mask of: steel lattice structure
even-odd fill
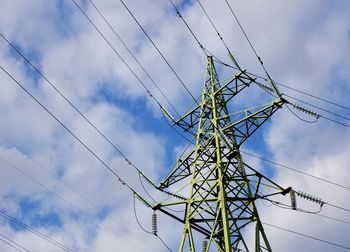
[[[205,241],[203,251],[249,251],[245,229],[255,228],[255,251],[272,251],[259,216],[255,201],[260,198],[266,197],[276,194],[286,194],[291,188],[284,189],[251,167],[243,161],[240,151],[240,146],[286,102],[273,84],[271,91],[275,89],[278,98],[270,103],[250,109],[244,110],[231,116],[228,110],[228,103],[252,84],[257,81],[245,71],[240,70],[235,75],[224,82],[220,82],[211,56],[209,56],[207,66],[201,101],[176,121],[173,122],[184,130],[193,134],[196,142],[193,149],[182,154],[171,171],[157,188],[168,192],[175,200],[157,204],[153,208],[162,212],[183,223],[184,228],[179,250],[180,251],[198,251],[199,242],[195,238],[194,232],[204,235]],[[182,196],[170,193],[171,189],[181,186],[187,178],[189,182],[189,196]],[[276,189],[273,193],[265,194],[261,193],[261,185],[269,185]],[[170,210],[169,206],[183,206],[186,211],[177,214]]]

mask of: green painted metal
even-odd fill
[[[231,118],[228,108],[233,98],[255,82],[254,78],[240,68],[237,74],[221,83],[215,68],[212,57],[209,56],[206,71],[206,75],[200,104],[194,104],[192,108],[174,123],[184,130],[193,134],[196,140],[194,148],[186,150],[180,157],[173,168],[157,188],[168,193],[171,198],[152,207],[183,223],[184,227],[180,244],[179,251],[199,251],[198,247],[202,245],[205,238],[207,247],[202,251],[246,251],[253,250],[257,252],[266,251],[272,251],[258,214],[256,203],[257,199],[277,194],[285,194],[288,190],[281,187],[251,167],[243,161],[240,152],[240,146],[286,102],[282,97],[267,104],[238,112]],[[184,213],[171,211],[170,207],[184,208]],[[271,193],[266,191],[262,187],[275,191]],[[254,241],[255,245],[247,243]],[[247,237],[252,233],[254,237]]]

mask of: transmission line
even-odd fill
[[[0,136],[2,138],[7,142],[18,150],[29,160],[42,170],[44,171],[52,177],[57,181],[61,183],[66,187],[72,192],[88,203],[92,206],[93,206],[98,210],[99,208],[91,201],[86,197],[80,193],[70,185],[63,180],[58,176],[52,172],[46,167],[42,164],[41,163],[25,154],[23,150],[22,150],[15,144],[3,135],[1,133]],[[20,171],[20,169],[11,164],[6,160],[0,156],[0,160],[1,158],[5,163],[19,171],[24,175],[25,174]],[[30,179],[36,183],[38,182],[33,180],[34,179],[28,175]],[[50,193],[56,193],[53,191],[49,190]],[[42,186],[44,186],[42,184],[38,183]],[[72,203],[67,201],[67,203]]]
[[[277,229],[281,230],[298,235],[306,238],[314,240],[331,245],[336,246],[336,247],[348,250],[350,250],[350,247],[349,247],[336,243],[322,239],[312,236],[308,235],[295,231],[285,228],[281,227],[271,224],[264,222],[262,222],[263,224],[274,228]]]
[[[344,224],[350,225],[350,222],[348,221],[343,220],[336,218],[325,215],[319,213],[315,213],[316,216],[320,216],[324,218],[339,222],[343,223]]]
[[[231,13],[236,21],[242,32],[259,62],[265,73],[268,77],[268,79],[265,78],[258,75],[247,72],[247,73],[251,74],[256,77],[260,78],[266,81],[271,80],[272,80],[270,76],[265,67],[261,58],[258,54],[247,34],[243,27],[241,23],[228,0],[224,0],[229,8]],[[328,100],[308,93],[274,81],[272,81],[276,84],[297,92],[328,103],[342,108],[345,109],[350,110],[350,108],[339,104]],[[197,0],[197,1],[202,9],[215,30],[220,39],[223,43],[226,48],[228,49],[221,35],[218,31],[211,19],[204,8],[204,7],[200,0]],[[317,107],[321,110],[325,112],[333,114],[346,120],[349,120],[349,118],[344,117],[340,115],[337,115],[333,112]],[[336,122],[337,123],[344,126],[349,127],[348,125],[342,123]],[[323,117],[328,120],[330,119],[325,117]],[[225,65],[229,65],[222,62]],[[314,107],[316,106],[314,105],[310,105]],[[297,100],[297,99],[293,97],[290,98],[293,98]],[[238,67],[237,70],[239,70]]]
[[[8,166],[14,169],[18,172],[22,174],[22,176],[26,177],[27,178],[33,182],[37,184],[43,188],[48,192],[54,195],[61,200],[67,203],[76,208],[80,211],[82,211],[81,209],[77,207],[71,202],[65,199],[56,192],[50,189],[40,182],[31,176],[24,172],[19,168],[8,161],[1,156],[0,157],[0,161],[4,163]]]
[[[162,108],[161,104],[158,101],[153,95],[147,87],[140,78],[125,60],[121,56],[116,49],[101,31],[95,24],[87,14],[75,0],[71,0],[76,6],[79,10],[84,16],[87,20],[94,28],[99,34],[102,38],[109,46],[113,51],[115,55],[119,58],[132,74],[143,87],[148,95]]]
[[[326,205],[328,205],[334,208],[336,208],[343,211],[350,212],[350,209],[344,208],[346,207],[342,207],[326,202],[323,203]]]
[[[125,1],[121,0],[120,1],[124,7],[134,20],[145,35],[149,41],[158,52],[162,58],[168,66],[175,76],[179,81],[182,85],[186,91],[192,98],[194,102],[198,105],[199,105],[197,101],[191,92],[175,70],[174,69],[167,59],[166,59],[164,55],[157,46],[154,42],[150,37],[146,31],[135,16],[124,2]]]
[[[265,158],[261,156],[256,155],[245,151],[240,151],[245,154],[269,163],[276,165],[289,170],[308,176],[333,185],[350,191],[350,187],[342,185],[338,183],[325,179],[299,170],[283,164]]]
[[[0,35],[18,54],[37,72],[55,91],[74,109],[78,114],[84,118],[86,122],[91,125],[94,129],[96,131],[123,157],[128,164],[129,165],[133,167],[137,172],[143,176],[145,176],[143,172],[133,163],[128,158],[120,149],[116,147],[108,137],[92,123],[92,121],[87,118],[78,108],[78,107],[71,102],[50,80],[24,55],[13,43],[11,43],[1,32]],[[87,17],[90,22],[92,22],[91,21],[86,14],[81,8],[79,8],[83,13],[85,17]],[[151,97],[153,97],[162,110],[162,107],[158,101],[149,93]],[[97,28],[95,25],[93,27]],[[149,193],[145,190],[147,194]],[[146,90],[149,92],[147,89]],[[162,114],[164,117],[163,113]]]
[[[54,84],[36,67],[20,50],[1,33],[0,34],[0,35],[17,53],[35,70],[52,88],[70,105],[89,125],[93,127],[95,131],[99,133],[99,135],[103,137],[113,148],[115,150],[131,165],[139,172],[141,172],[135,165],[131,163],[131,162],[123,152],[113,144],[111,140],[99,129],[94,125],[95,124],[82,113],[78,107],[71,102]]]
[[[54,114],[35,97],[17,80],[8,72],[1,66],[0,65],[1,70],[9,77],[27,94],[37,103],[54,119],[81,145],[91,154],[109,171],[115,176],[122,185],[127,187],[131,192],[138,195],[136,191],[127,183],[105,162],[90,148],[79,138],[70,130],[68,129],[66,125],[61,122]],[[139,172],[143,174],[141,171]]]
[[[115,35],[135,61],[149,79],[151,82],[163,97],[171,107],[178,116],[180,116],[179,112],[176,110],[175,106],[171,103],[169,99],[163,92],[158,85],[146,70],[142,64],[140,62],[135,55],[127,45],[123,39],[121,37],[116,30],[107,19],[102,12],[92,0],[88,0],[101,17],[111,30],[113,33]]]
[[[311,97],[345,109],[350,110],[350,108],[328,100],[308,93],[274,81],[274,83],[278,85]],[[227,0],[225,0],[229,7],[235,19],[239,25],[243,33],[251,47],[255,55],[258,59],[267,74],[268,77],[270,77],[265,68],[260,57],[258,56],[257,52],[248,36],[236,15]],[[232,55],[227,45],[219,31],[210,17],[203,4],[200,0],[196,0],[218,36],[220,40],[231,55]],[[203,47],[201,43],[195,35],[194,33],[182,16],[172,0],[168,0],[171,2],[177,13],[181,18],[201,48]],[[350,120],[349,118],[340,115],[325,109],[316,106],[311,104],[308,105],[318,108],[323,111],[337,116],[346,120]],[[241,70],[237,62],[235,60],[236,67],[235,67],[223,62],[213,55],[217,60],[216,62],[223,64],[223,65],[231,67],[237,70]],[[264,80],[265,81],[269,81],[266,78],[253,73],[247,72],[253,76]],[[294,99],[299,100],[296,98],[285,94],[284,95]],[[342,126],[348,126],[341,123]],[[307,102],[301,101],[306,104],[308,104]],[[329,118],[324,118],[327,119]]]
[[[319,116],[329,121],[333,122],[337,124],[345,127],[350,128],[350,125],[348,125],[344,123],[338,121],[330,118],[326,116],[321,115]]]
[[[336,221],[346,224],[350,225],[350,222],[332,217],[325,215],[320,214],[323,205],[328,205],[335,208],[348,212],[350,212],[350,209],[349,209],[332,204],[329,203],[321,200],[320,198],[319,201],[320,207],[319,211],[314,212],[305,210],[304,209],[294,208],[292,206],[282,203],[278,201],[272,200],[266,197],[259,197],[263,200],[265,200],[271,202],[274,206],[285,209],[292,210],[304,213],[317,215],[318,216]]]
[[[99,135],[109,143],[112,147],[115,150],[124,158],[126,162],[130,165],[139,173],[143,174],[143,172],[133,163],[130,160],[109,138],[99,129],[94,124],[91,120],[80,111],[78,107],[71,102],[50,80],[31,62],[28,58],[1,33],[0,32],[0,36],[19,54],[37,73],[56,91],[74,110],[91,126],[92,126],[95,131],[99,133]],[[157,104],[161,107],[162,107],[152,94],[151,93],[151,97],[156,100]],[[5,70],[1,67],[3,71]]]
[[[9,246],[18,251],[22,252],[24,251],[29,252],[31,251],[26,248],[22,246],[8,237],[2,234],[0,234],[0,236],[3,238],[0,238],[0,240]]]
[[[324,102],[347,110],[350,110],[350,108],[335,102],[309,93],[292,87],[287,85],[280,82],[276,82],[275,80],[275,84],[278,84],[276,85],[281,86],[294,91],[313,98]],[[231,65],[231,64],[223,62],[216,57],[215,58],[215,62],[230,68],[237,70],[240,70],[236,67]],[[247,71],[247,73],[255,77],[265,81],[269,81],[266,78],[260,75]]]
[[[283,93],[284,96],[288,97],[297,101],[305,104],[314,108],[318,109],[322,111],[330,114],[343,119],[349,121],[350,121],[350,118],[343,116],[331,111],[320,107],[312,104],[303,100],[302,100],[298,98],[296,98],[290,95],[286,94]]]
[[[25,224],[19,220],[14,217],[13,217],[1,210],[0,211],[0,216],[7,219],[11,222],[25,229],[39,237],[56,246],[60,248],[65,251],[69,252],[73,252],[73,250],[65,245],[57,241],[41,232],[34,228]]]
[[[192,29],[190,27],[188,24],[188,23],[184,18],[177,7],[176,7],[175,3],[171,0],[169,0],[169,1],[173,7],[175,9],[176,13],[182,21],[186,27],[189,31],[192,37],[197,43],[198,45],[205,55],[206,56],[212,55],[211,54],[203,45],[199,40]]]
[[[22,252],[24,251],[20,249],[9,242],[1,238],[0,237],[0,241],[1,241],[7,245],[11,247],[15,250],[21,252]]]
[[[235,13],[233,9],[228,1],[229,0],[225,0],[226,3],[229,8],[230,11],[237,23],[245,37],[250,46],[259,62],[266,75],[271,82],[272,80],[272,79],[264,65],[264,64],[261,58],[258,54],[244,29],[241,23]]]
[[[48,192],[66,203],[93,220],[95,220],[96,219],[92,215],[88,214],[85,210],[68,200],[63,197],[55,191],[53,191],[37,180],[30,175],[29,175],[16,166],[11,163],[7,160],[0,156],[0,160],[7,165],[15,170],[20,173],[25,177],[33,182],[43,188]],[[63,181],[57,178],[57,176],[51,175],[52,176],[57,180],[62,183],[72,191],[78,196],[92,206],[97,210],[101,210],[93,202],[77,191],[69,185]],[[118,221],[113,217],[111,217],[113,221],[114,221],[119,225],[130,232],[132,231],[126,226],[120,222]],[[31,158],[27,156],[26,157],[36,163],[40,166],[41,164]],[[120,234],[118,234],[113,230],[107,227],[106,228],[108,229],[112,232],[116,234],[117,236]],[[104,222],[101,225],[105,226]],[[138,239],[142,241],[139,237]],[[43,169],[45,168],[44,166]]]
[[[224,46],[227,50],[229,53],[230,51],[225,41],[219,31],[210,17],[208,13],[204,7],[201,1],[199,0],[197,0],[197,2],[207,18],[210,23],[218,36],[220,40]]]
[[[34,96],[16,79],[8,72],[1,66],[0,67],[1,69],[7,76],[13,80],[16,85],[17,85],[28,95],[41,107],[63,128],[81,145],[91,154],[110,172],[116,177],[121,184],[125,186],[131,191],[135,193],[137,192],[129,185],[105,162],[90,148],[79,138],[64,124],[44,105]]]
[[[297,89],[286,85],[279,82],[276,82],[277,85],[282,86],[286,88],[294,91],[305,95],[319,100],[330,104],[347,110],[350,110],[350,108],[340,104],[315,95]],[[261,78],[265,80],[267,80],[264,78],[256,75],[255,77]]]

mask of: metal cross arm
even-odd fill
[[[223,83],[219,89],[215,91],[215,95],[225,97],[221,100],[226,104],[221,104],[226,106],[228,102],[252,83],[257,80],[245,72],[247,70],[243,70],[236,75],[230,78]],[[180,127],[186,132],[190,132],[198,123],[200,118],[200,114],[201,110],[207,106],[212,106],[203,99],[201,104],[194,104],[195,106],[191,108],[183,115],[177,120],[172,120],[173,124]],[[213,84],[219,84],[218,82]]]
[[[287,102],[284,98],[279,98],[256,112],[255,109],[242,111],[236,120],[224,126],[221,130],[227,137],[235,137],[236,142],[239,146],[246,140],[264,123],[280,108]]]

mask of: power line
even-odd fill
[[[191,92],[183,81],[166,58],[165,57],[164,55],[157,46],[154,42],[150,37],[146,31],[135,16],[134,15],[124,2],[125,1],[121,0],[120,1],[125,8],[143,32],[149,41],[158,52],[168,66],[175,76],[179,81],[182,85],[186,91],[192,98],[197,105],[199,105],[197,101]]]
[[[67,101],[85,120],[114,148],[120,155],[124,157],[128,164],[134,167],[139,173],[140,175],[143,172],[137,168],[119,149],[100,131],[82,112],[65,96],[58,89],[53,83],[49,81],[41,71],[31,63],[29,59],[22,53],[20,52],[18,48],[13,45],[4,35],[0,33],[1,36],[18,54],[24,58],[26,62],[32,66],[44,80],[48,83]],[[40,102],[39,105],[43,107],[48,113],[56,119],[61,125],[62,126],[72,134],[68,129],[53,116],[48,110],[44,108]],[[83,13],[88,20],[93,24],[95,28],[97,28],[91,21],[87,16],[85,12],[78,6],[74,0],[73,1],[77,6]],[[38,183],[52,193],[53,193],[57,196],[55,193],[41,184],[37,181],[30,177],[30,179],[37,183]],[[0,68],[6,73],[16,82],[17,82],[14,78],[10,76],[8,72],[2,67]],[[80,140],[73,136],[79,142],[86,148],[85,144],[83,144]],[[118,178],[121,183],[125,185],[125,182],[119,178]],[[152,95],[148,90],[146,87],[146,90],[150,95],[152,97],[155,99]],[[127,185],[131,190],[135,193],[135,191]],[[156,100],[157,104],[161,106],[159,102]],[[34,97],[32,96],[25,90],[33,99]],[[160,239],[163,244],[165,242]],[[99,34],[103,36],[103,38],[105,38],[101,33]],[[99,158],[94,155],[95,157],[99,159]],[[34,100],[38,102],[35,98]],[[92,152],[88,149],[90,153]],[[84,196],[85,200],[87,199]],[[90,200],[89,203],[91,204]],[[110,42],[109,45],[111,45]],[[71,186],[70,189],[72,189]]]
[[[292,87],[287,85],[280,82],[276,82],[275,80],[275,84],[278,84],[276,85],[281,86],[294,91],[313,98],[327,103],[344,109],[349,110],[350,110],[350,107],[347,107],[336,102],[331,101],[327,99],[309,93]],[[214,55],[215,59],[215,62],[234,69],[236,70],[240,70],[236,67],[231,65],[220,60],[216,57]],[[264,77],[263,77],[260,75],[248,71],[246,72],[254,77],[255,77],[265,81],[267,81],[269,80]]]
[[[76,140],[91,154],[101,163],[102,163],[104,167],[108,169],[118,180],[121,184],[125,186],[131,191],[135,194],[137,192],[128,184],[105,162],[94,152],[79,138],[70,130],[49,110],[36,98],[20,83],[9,73],[1,66],[0,67],[4,73],[5,72],[25,93],[26,93],[37,103],[52,117]]]
[[[146,91],[147,94],[161,107],[162,107],[160,103],[158,101],[149,90],[147,87],[125,60],[123,59],[116,49],[101,31],[95,24],[87,14],[75,0],[71,0],[76,6],[88,21],[94,28],[99,34],[102,38],[109,46],[113,51],[128,69],[132,74],[138,81],[143,87]]]
[[[239,70],[242,71],[242,70],[238,62],[229,48],[219,31],[210,17],[208,13],[204,7],[204,6],[200,0],[197,0],[197,1],[205,15],[209,21],[218,37],[229,54],[229,55],[231,59]],[[216,58],[218,57],[214,56],[212,57]]]
[[[26,252],[30,252],[31,251],[26,248],[22,246],[8,237],[2,234],[0,234],[0,236],[4,238],[4,239],[0,238],[1,242],[2,241],[14,249],[21,252],[26,251]],[[5,238],[7,240],[4,240]]]
[[[0,241],[1,241],[11,247],[15,250],[20,251],[18,252],[23,252],[23,250],[21,250],[17,247],[13,245],[9,242],[1,238],[0,237]]]
[[[226,44],[218,30],[208,14],[200,0],[197,0],[198,3],[208,19],[222,42],[227,49],[228,50],[229,50]],[[342,187],[342,188],[350,190],[350,188],[330,181],[319,177],[308,174],[292,168],[288,167],[289,169],[303,174],[332,184],[338,186]],[[233,11],[227,0],[225,0],[229,6],[232,12],[232,13],[237,21],[253,50],[256,56],[260,59],[260,58],[257,54],[257,53],[248,37],[243,28],[237,17]],[[303,101],[294,97],[287,95],[283,94],[296,100],[300,101],[317,108],[321,110],[332,114],[347,120],[350,120],[350,119],[347,118],[327,110],[323,109],[319,107]],[[184,19],[175,5],[172,0],[168,0],[170,1],[177,12],[177,13],[185,23],[188,28],[191,32],[191,33],[200,46],[201,47],[203,46],[202,45],[192,31]],[[334,121],[339,124],[348,127],[350,127],[350,126]],[[268,80],[265,78],[260,76],[254,75],[265,80],[266,81]],[[321,117],[325,118],[325,119],[333,121],[333,120],[324,116]],[[181,134],[182,137],[188,141],[190,141],[188,139]],[[284,165],[279,165],[285,168],[288,168]],[[263,159],[267,162],[269,160]],[[270,162],[276,164],[278,164],[275,162]],[[240,69],[233,67],[234,68],[238,70]],[[305,120],[300,118],[300,119],[304,121]],[[280,83],[276,83],[279,84],[280,86]]]
[[[94,125],[94,123],[83,114],[78,107],[71,102],[54,84],[31,62],[28,58],[1,33],[0,32],[0,36],[18,53],[35,71],[53,88],[70,106],[81,116],[82,116],[85,121],[91,126],[92,126],[95,131],[99,133],[99,135],[103,137],[121,156],[139,172],[141,172],[136,166],[131,163],[131,162],[123,152],[113,144],[111,140],[99,129]]]
[[[347,110],[350,110],[350,108],[340,104],[323,98],[306,92],[304,91],[299,90],[295,88],[288,86],[279,82],[277,82],[275,83],[286,88],[294,91],[305,95],[319,100],[330,104]],[[266,79],[260,76],[254,76],[260,78],[267,80]]]
[[[113,33],[118,39],[129,53],[138,65],[146,75],[159,92],[167,102],[172,108],[178,116],[180,116],[179,112],[176,110],[175,106],[171,103],[169,99],[163,92],[143,66],[140,62],[135,55],[127,45],[123,39],[121,37],[116,30],[110,23],[97,6],[92,0],[88,0],[91,4],[93,6],[100,16],[108,26],[111,30]]]
[[[319,116],[329,121],[333,122],[337,124],[345,127],[350,128],[350,125],[348,125],[344,123],[338,121],[330,118],[326,116],[322,115]]]
[[[273,205],[280,208],[296,211],[303,213],[311,214],[322,217],[322,218],[329,219],[335,221],[340,222],[344,224],[350,225],[350,222],[340,219],[325,215],[321,214],[320,213],[322,209],[322,207],[320,207],[319,211],[314,212],[301,209],[297,208],[292,208],[292,206],[276,201],[269,199],[265,197],[262,197],[262,201],[264,205],[264,206],[269,207],[272,205]],[[268,206],[264,203],[264,200],[268,201],[272,204]],[[341,209],[343,210],[344,208],[336,206],[336,207]],[[323,204],[327,204],[329,203],[323,202]],[[347,209],[344,210],[348,211]]]
[[[350,118],[343,116],[328,110],[312,104],[303,100],[302,100],[298,98],[296,98],[290,95],[286,94],[283,93],[284,96],[291,98],[297,101],[308,105],[309,106],[313,107],[322,111],[338,117],[348,121],[350,121]]]
[[[201,8],[207,18],[215,31],[218,36],[220,40],[223,44],[226,49],[227,49],[229,53],[230,51],[227,45],[219,31],[210,17],[208,13],[204,7],[201,1],[199,0],[197,0],[197,2]]]
[[[181,14],[179,10],[176,6],[174,2],[171,0],[169,0],[169,1],[174,8],[176,12],[176,13],[182,21],[186,27],[189,31],[192,37],[197,43],[198,45],[205,55],[206,56],[210,55],[211,54],[203,45],[199,40],[192,29],[190,27],[187,22]]]
[[[45,106],[35,97],[17,80],[8,72],[1,66],[0,65],[1,70],[9,77],[28,95],[50,115],[55,121],[59,123],[61,127],[62,127],[77,141],[91,154],[108,170],[116,177],[121,184],[126,186],[127,188],[133,192],[137,192],[129,185],[105,162],[91,149],[79,138],[64,124]]]
[[[256,155],[245,151],[240,151],[245,154],[259,159],[264,161],[281,167],[287,169],[313,178],[333,185],[350,191],[350,187],[346,186],[340,184],[323,178],[307,173],[291,167],[274,161],[267,159],[261,156]]]
[[[350,108],[328,100],[306,92],[291,87],[278,82],[272,81],[278,85],[311,97],[328,103],[345,109],[350,110]],[[234,17],[239,25],[241,29],[252,49],[255,55],[258,59],[268,77],[271,79],[265,68],[261,59],[258,55],[248,36],[233,10],[230,4],[225,0],[229,7]],[[219,31],[210,17],[204,6],[200,0],[196,0],[201,8],[221,41],[230,54],[232,55],[227,45]],[[171,1],[175,9],[188,28],[198,44],[202,47],[202,45],[194,34],[193,32],[181,15],[176,7],[172,1],[173,0],[168,0]],[[319,109],[323,111],[337,116],[346,120],[350,120],[350,119],[325,109],[316,106],[311,104],[308,104]],[[240,70],[237,60],[234,60],[236,67],[235,67],[223,62],[213,55],[217,60],[215,61],[224,65],[231,67],[237,70]],[[265,81],[269,81],[266,78],[252,73],[246,72],[253,76],[264,80]],[[337,123],[344,126],[348,127],[348,125],[334,121]],[[292,98],[298,100],[297,98],[284,94],[284,95]],[[323,117],[327,120],[329,118]],[[302,101],[300,102],[307,103]]]
[[[74,109],[79,115],[83,117],[86,122],[91,126],[92,126],[95,131],[99,133],[99,135],[103,137],[112,147],[115,150],[123,157],[128,164],[129,165],[133,167],[138,173],[143,174],[141,170],[132,162],[128,158],[103,132],[94,125],[91,120],[90,120],[79,110],[77,106],[72,103],[51,81],[25,56],[13,43],[11,43],[1,32],[0,35],[18,54],[37,72],[55,91]],[[146,90],[150,95],[156,101],[158,105],[162,108],[162,107],[158,101],[153,96],[148,90],[146,87]],[[83,14],[85,14],[84,11]]]
[[[71,191],[73,192],[82,199],[87,202],[91,205],[95,207],[97,209],[99,209],[95,204],[86,197],[79,192],[70,185],[63,180],[58,176],[52,172],[46,167],[42,164],[41,163],[25,154],[23,150],[20,149],[20,148],[7,138],[1,134],[0,133],[0,137],[10,144],[18,150],[29,160],[42,170],[44,171],[56,180],[61,183]],[[23,172],[12,164],[0,156],[0,159],[8,165],[22,173],[25,177],[27,174]],[[33,182],[37,183],[42,186],[45,186],[35,180],[30,176],[28,174],[28,178],[32,180]],[[45,187],[50,193],[54,193],[55,195],[55,192],[50,190]],[[66,201],[67,203],[72,204],[71,202]]]
[[[13,217],[1,210],[0,211],[0,216],[7,219],[11,222],[25,229],[39,237],[56,246],[60,248],[65,251],[69,252],[73,252],[73,250],[65,245],[57,241],[41,232],[34,228],[30,226],[25,224],[19,220],[14,217]]]
[[[325,205],[328,205],[335,208],[339,209],[343,211],[350,212],[350,209],[349,209],[335,205],[330,203],[324,202]]]
[[[281,230],[291,233],[307,238],[314,240],[331,245],[338,247],[343,249],[350,250],[350,247],[349,247],[336,243],[322,239],[312,236],[308,235],[295,231],[285,228],[281,227],[271,224],[265,222],[261,222],[265,225]]]
[[[89,214],[83,209],[72,202],[66,199],[59,194],[57,192],[50,189],[40,182],[31,176],[26,173],[16,166],[11,163],[7,160],[0,156],[0,160],[4,163],[10,167],[14,169],[22,175],[43,188],[48,192],[66,203],[70,205],[81,213],[85,214],[85,215],[93,220],[95,220],[92,215]],[[67,187],[81,198],[92,206],[97,210],[101,210],[96,206],[98,205],[95,204],[91,201],[66,183],[64,181],[60,180],[55,176],[54,178],[65,185]],[[131,232],[131,230],[126,226],[120,222],[118,221],[112,216],[112,220],[114,221],[125,229]],[[35,162],[39,165],[42,165],[41,164],[34,160],[28,157],[26,157],[34,162]],[[118,236],[119,234],[107,227],[110,231],[114,233]],[[101,223],[101,225],[105,226],[105,223]]]
[[[328,219],[335,221],[340,222],[344,224],[350,225],[350,222],[348,221],[343,220],[336,218],[325,215],[319,213],[315,213],[315,215]]]
[[[259,62],[266,75],[271,82],[272,82],[272,79],[264,65],[264,64],[261,58],[258,54],[244,29],[242,25],[234,11],[232,7],[228,1],[229,0],[225,0],[226,3],[229,8],[230,11],[237,23],[245,37],[250,46]],[[274,83],[273,81],[272,85]]]
[[[60,199],[61,200],[67,203],[76,208],[80,211],[82,211],[81,209],[77,207],[71,202],[65,199],[56,192],[50,189],[37,180],[31,176],[24,172],[16,166],[11,163],[5,159],[1,156],[0,155],[0,160],[8,166],[14,169],[18,172],[22,174],[22,176],[26,177],[27,178],[33,182],[39,185],[43,188],[48,192],[54,195]]]

